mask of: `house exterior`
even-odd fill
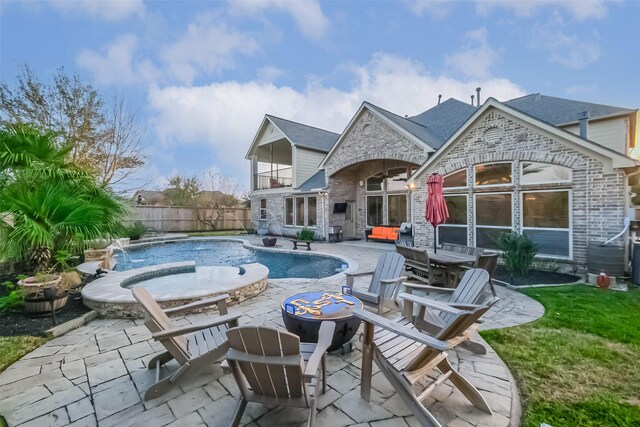
[[[636,156],[638,110],[620,108],[534,94],[504,102],[489,98],[483,105],[473,105],[450,99],[416,116],[402,117],[365,101],[345,129],[332,144],[323,146],[326,151],[315,172],[307,171],[309,182],[295,181],[288,190],[252,187],[253,218],[257,225],[262,217],[262,231],[289,236],[303,226],[313,227],[318,238],[328,238],[328,226],[343,226],[345,238],[363,238],[365,229],[377,225],[397,225],[408,220],[413,224],[415,245],[424,246],[446,242],[496,249],[495,237],[505,231],[524,232],[539,244],[539,260],[552,262],[562,269],[580,270],[586,265],[589,243],[603,243],[621,232],[630,213],[629,179],[640,171]],[[424,218],[428,176],[432,173],[444,174],[445,192],[451,218],[435,232]],[[255,156],[270,116],[266,116],[247,157]],[[628,233],[609,243],[625,254]],[[314,221],[306,222],[310,197],[315,206]],[[297,157],[291,156],[292,168],[296,170]],[[273,226],[278,222],[285,225],[277,231]]]

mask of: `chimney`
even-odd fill
[[[480,106],[480,97],[481,87],[477,87],[476,89],[477,97],[476,102],[477,100],[477,105]]]
[[[471,95],[471,105],[474,106],[474,95]]]
[[[585,139],[588,139],[588,121],[590,117],[589,113],[588,111],[584,111],[580,114],[579,121],[579,136]]]
[[[441,100],[442,96],[442,94],[439,94],[438,97],[438,103],[436,104],[440,105]]]

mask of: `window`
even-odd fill
[[[367,196],[367,216],[366,214],[367,222],[367,226],[374,226],[383,224],[383,196]]]
[[[304,226],[304,213],[305,201],[304,197],[296,197],[295,200],[296,207],[295,212],[295,220],[296,218],[295,225],[298,226]]]
[[[382,191],[382,184],[384,180],[383,173],[381,172],[367,179],[366,188],[367,191]]]
[[[490,249],[497,249],[496,240],[501,233],[512,231],[512,193],[489,193],[487,194],[476,194],[475,199],[475,246]]]
[[[475,178],[474,180],[475,186],[486,186],[507,185],[512,184],[512,163],[492,163],[490,164],[475,165]]]
[[[388,219],[388,225],[399,226],[403,222],[407,221],[407,201],[406,194],[396,194],[394,195],[388,195],[388,201],[387,205],[388,211],[387,215]]]
[[[539,245],[538,254],[565,257],[571,257],[570,228],[570,195],[568,190],[561,190],[557,191],[529,191],[521,193],[521,203],[522,231],[534,240]]]
[[[571,182],[572,176],[571,169],[569,168],[557,165],[545,163],[523,162],[521,165],[521,176],[520,180],[521,184],[537,184],[554,183]]]
[[[406,184],[408,177],[408,172],[406,167],[401,168],[390,169],[388,172],[388,177],[386,181],[386,191],[406,191]]]
[[[285,199],[285,225],[292,226],[294,225],[294,209],[293,198],[289,197]]]
[[[447,243],[452,243],[467,246],[467,195],[446,195],[445,198],[449,214],[446,224],[439,225],[437,229],[438,244]]]
[[[260,219],[267,219],[267,202],[266,198],[261,198],[260,201]]]
[[[317,223],[317,197],[307,197],[307,210],[308,208],[307,217],[307,225],[310,227],[316,227]]]
[[[444,176],[443,188],[462,188],[467,187],[467,169],[463,169],[448,175]]]

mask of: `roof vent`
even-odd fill
[[[471,95],[471,106],[474,106],[474,95]]]
[[[438,105],[440,105],[442,96],[442,94],[439,94],[438,97]]]
[[[477,97],[476,101],[478,106],[480,106],[480,99],[481,99],[480,97],[481,87],[477,87],[476,89]]]

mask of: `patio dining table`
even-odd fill
[[[456,281],[464,265],[472,264],[477,260],[475,255],[453,252],[442,250],[435,252],[431,249],[426,249],[431,262],[447,269],[447,273],[448,287],[453,287],[457,286]]]

